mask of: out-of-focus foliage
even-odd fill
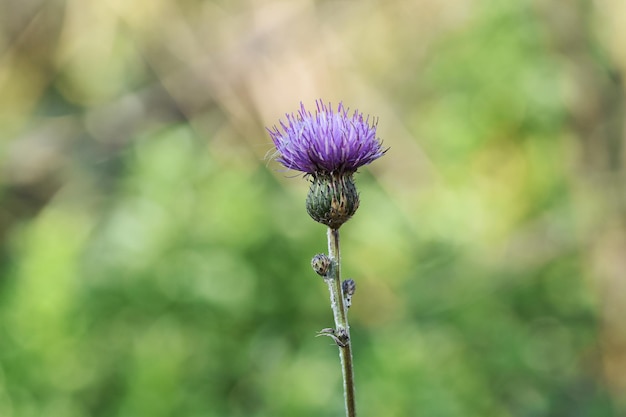
[[[303,207],[308,183],[265,158],[272,145],[263,127],[319,97],[379,116],[379,134],[391,151],[356,177],[363,202],[355,217],[342,228],[343,274],[358,281],[351,314],[360,416],[502,417],[563,416],[610,417],[626,414],[626,270],[624,93],[626,9],[623,2],[481,1],[338,1],[8,0],[0,6],[0,417],[338,416],[343,409],[337,349],[314,333],[332,323],[325,286],[309,267],[310,257],[325,250],[325,229],[309,219]]]

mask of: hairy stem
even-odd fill
[[[330,293],[331,307],[333,312],[336,329],[335,330],[340,343],[338,343],[342,369],[345,406],[347,417],[355,417],[356,415],[354,388],[354,376],[353,372],[351,344],[347,314],[342,291],[340,267],[340,250],[339,233],[338,229],[328,228],[327,237],[328,237],[329,257],[331,260],[331,268],[326,280]]]

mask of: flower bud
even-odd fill
[[[337,229],[344,223],[349,220],[359,207],[359,196],[351,174],[344,173],[340,174],[317,173],[312,176],[312,183],[306,201],[307,212],[316,221],[326,225],[333,229]]]
[[[312,258],[311,265],[314,270],[318,275],[322,276],[326,276],[330,270],[331,260],[327,255],[323,254],[317,254]]]
[[[342,291],[346,308],[350,308],[351,304],[351,300],[353,295],[355,292],[356,288],[356,284],[354,280],[352,279],[347,279],[342,282]]]

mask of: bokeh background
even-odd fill
[[[499,417],[626,416],[626,243],[625,146],[626,3],[620,0],[575,1],[419,0],[231,0],[227,1],[171,0],[3,0],[0,11],[0,417],[166,416],[209,417],[340,416],[343,410],[338,354],[331,340],[313,336],[332,323],[326,287],[309,267],[310,257],[326,249],[325,228],[309,219],[303,206],[308,182],[266,158],[272,147],[265,129],[304,103],[311,108],[319,97],[379,117],[378,134],[390,151],[357,175],[362,204],[354,219],[342,227],[343,273],[358,282],[351,314],[360,416]]]

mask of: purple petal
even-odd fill
[[[276,160],[283,164],[286,168],[300,171],[309,174],[313,174],[321,172],[330,173],[353,173],[360,167],[370,163],[382,156],[386,151],[382,146],[381,142],[376,136],[377,120],[373,119],[371,124],[369,115],[365,117],[355,109],[351,119],[348,115],[349,110],[340,102],[335,113],[332,109],[332,104],[325,105],[321,100],[316,100],[317,111],[315,115],[308,111],[302,103],[297,114],[286,114],[286,122],[279,121],[280,129],[276,126],[266,129],[273,141],[277,151]]]

